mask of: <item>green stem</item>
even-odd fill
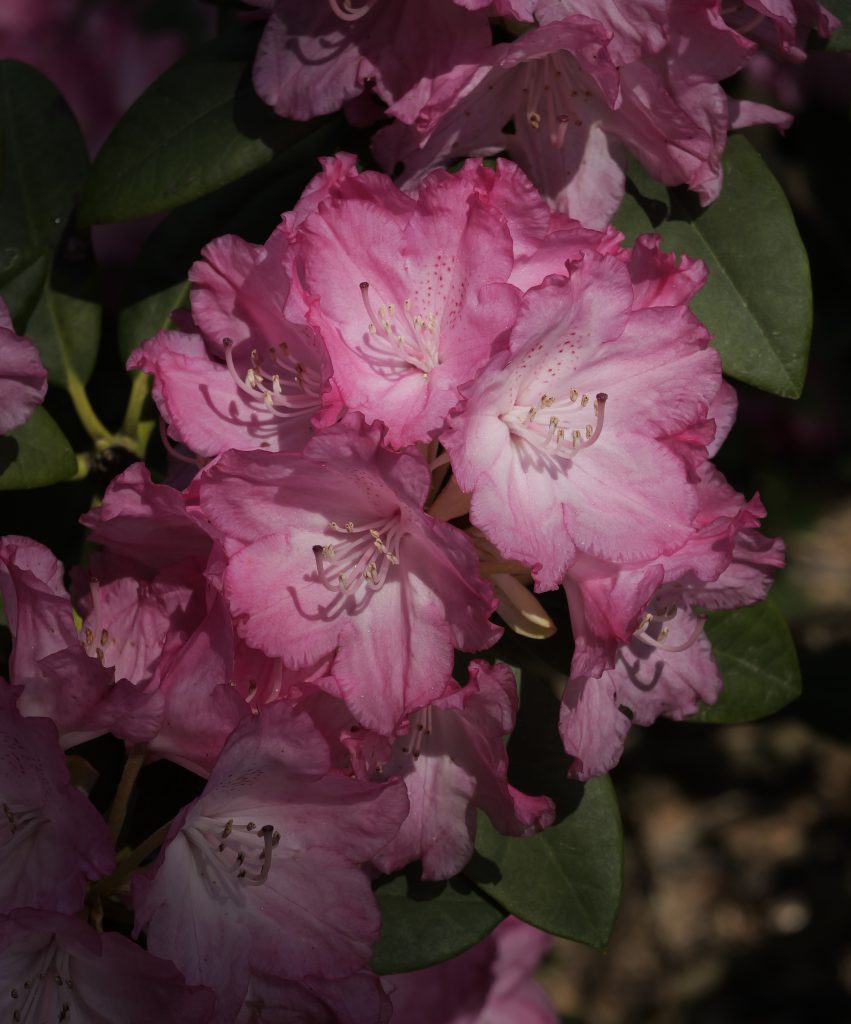
[[[92,406],[84,386],[78,376],[69,368],[67,372],[67,388],[76,412],[84,428],[94,443],[109,446],[112,440],[112,434],[99,419]]]
[[[132,376],[131,390],[121,429],[122,434],[138,440],[138,429],[144,406],[150,390],[151,378],[148,374],[136,370]]]
[[[114,842],[118,839],[126,816],[130,797],[145,759],[145,750],[141,748],[135,748],[130,751],[122,773],[109,815],[109,826]]]
[[[94,890],[99,894],[105,895],[120,888],[126,879],[153,853],[162,845],[172,822],[167,822],[148,837],[120,861],[113,873],[95,883]]]

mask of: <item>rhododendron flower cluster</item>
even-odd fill
[[[557,1015],[531,977],[550,940],[478,886],[498,885],[503,865],[476,865],[484,831],[506,844],[540,844],[572,812],[552,798],[616,767],[631,726],[688,717],[715,703],[724,685],[706,625],[708,614],[761,602],[784,559],[783,543],[760,532],[766,511],[758,495],[738,494],[712,462],[735,421],[737,401],[709,332],[690,307],[708,278],[702,261],[666,252],[654,233],[627,239],[609,223],[622,198],[629,152],[662,184],[686,184],[707,205],[722,189],[721,158],[730,127],[789,121],[781,111],[729,98],[720,85],[760,50],[798,62],[810,30],[829,36],[835,21],[815,1],[624,0],[361,0],[251,0],[256,93],[279,115],[304,121],[345,107],[352,123],[377,127],[370,144],[381,173],[346,152],[321,158],[321,169],[262,243],[220,233],[201,249],[188,273],[188,307],[154,320],[125,363],[135,379],[121,434],[109,434],[89,407],[80,417],[96,448],[78,459],[78,476],[107,471],[117,448],[140,458],[101,486],[82,517],[85,553],[71,571],[40,541],[16,534],[0,537],[0,597],[12,647],[0,689],[0,1003],[12,1021],[349,1024],[554,1024]],[[404,883],[481,896],[490,925],[457,940],[454,959],[411,972],[398,963],[379,978],[383,886]],[[548,669],[561,704],[550,720],[559,758],[552,780],[518,772],[512,735],[523,713],[526,655],[511,659],[516,635],[559,651]],[[0,300],[0,434],[25,425],[45,396],[48,380],[35,346],[18,334]],[[136,779],[161,760],[178,767],[149,835],[130,826]],[[111,742],[125,748],[124,771],[107,798],[86,781],[84,754]],[[170,468],[144,464],[147,384]],[[70,370],[68,390],[78,412],[85,383]]]

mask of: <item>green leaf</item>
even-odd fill
[[[69,235],[57,257],[50,275],[26,324],[26,334],[37,347],[51,384],[67,387],[69,376],[73,374],[84,384],[93,371],[100,339],[102,312],[97,296],[96,274],[91,252],[84,239]],[[76,255],[69,258],[69,250]]]
[[[655,183],[648,189],[646,175],[631,170],[632,184],[614,221],[631,242],[640,232],[655,231],[661,235],[663,249],[703,259],[709,268],[709,280],[692,302],[692,309],[712,333],[727,375],[785,397],[799,397],[804,383],[812,322],[812,300],[808,260],[783,189],[744,136],[731,136],[724,154],[724,184],[719,198],[706,209],[698,208],[695,197],[681,189],[666,191]]]
[[[251,66],[260,31],[259,26],[242,26],[211,41],[170,68],[141,96],[120,121],[98,155],[81,202],[79,217],[82,224],[106,223],[142,217],[176,207],[207,194],[271,162],[277,156],[285,155],[291,167],[315,153],[317,135],[322,138],[330,126],[343,125],[342,114],[305,122],[290,122],[276,116],[256,95],[251,84]]]
[[[526,793],[545,793],[555,800],[557,823],[535,836],[524,838],[506,837],[497,832],[483,814],[479,815],[476,855],[463,873],[505,910],[546,931],[599,948],[606,947],[616,917],[622,889],[622,832],[616,797],[607,776],[583,784],[566,779],[569,762],[558,733],[559,702],[549,682],[553,675],[542,664],[540,674],[529,670],[537,661],[531,657],[524,666],[523,696],[517,725],[509,746],[513,784]]]
[[[82,135],[67,104],[47,78],[28,66],[12,60],[2,60],[0,64],[0,166],[2,170],[0,193],[0,289],[18,329],[22,330],[36,304],[51,267],[54,253],[68,227],[71,215],[89,170],[89,161]]]
[[[0,438],[0,490],[28,489],[45,486],[69,479],[76,473],[77,467],[76,457],[69,443],[54,420],[42,407],[38,407],[24,424]]]
[[[293,206],[310,178],[320,169],[317,161],[305,159],[298,167],[289,171],[281,170],[278,162],[195,201],[170,214],[145,243],[131,273],[118,324],[119,348],[123,360],[140,343],[168,326],[171,312],[188,304],[189,288],[187,273],[192,263],[199,259],[202,247],[214,237],[228,233],[237,234],[249,241],[263,242],[280,221],[281,213]],[[337,135],[329,130],[315,138],[320,149],[333,148]]]
[[[405,871],[379,881],[375,890],[382,916],[381,937],[374,950],[370,966],[380,974],[400,973],[431,966],[457,955],[484,939],[504,918],[505,914],[462,876],[443,882],[423,882],[413,865]]]
[[[833,52],[846,52],[851,51],[851,0],[821,0],[823,6],[840,19],[841,25],[825,44],[827,50]]]
[[[729,611],[714,612],[709,615],[706,628],[724,683],[724,688],[716,703],[710,707],[704,707],[688,720],[693,722],[738,723],[759,719],[780,710],[801,694],[801,679],[797,656],[788,626],[778,608],[768,599],[758,604]]]

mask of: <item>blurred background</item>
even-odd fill
[[[784,138],[769,128],[748,133],[785,188],[811,257],[815,303],[815,325],[808,383],[799,402],[787,401],[739,385],[740,419],[717,460],[733,484],[747,495],[759,490],[768,509],[765,531],[788,540],[788,568],[779,578],[773,594],[792,625],[803,672],[804,696],[781,714],[760,723],[730,727],[661,723],[648,730],[632,729],[626,755],[612,775],[621,801],[626,837],[624,903],[607,953],[559,941],[540,976],[564,1018],[590,1024],[834,1024],[851,1021],[851,446],[851,310],[851,208],[847,199],[851,177],[851,57],[816,52],[804,66],[782,68],[765,58],[731,86],[740,93],[794,110],[797,120]],[[131,100],[192,43],[210,34],[220,14],[200,0],[1,0],[0,55],[33,63],[59,86],[78,116],[94,153]],[[83,535],[74,522],[90,501],[89,485],[66,484],[3,501],[2,531],[35,535],[71,563],[78,558]],[[152,222],[130,228],[97,229],[95,241],[101,263],[107,314],[114,316],[123,274]],[[119,418],[127,383],[116,355],[104,344],[98,369],[96,407]],[[55,388],[49,400],[61,406],[65,396]],[[52,516],[57,504],[66,511],[60,521]],[[110,475],[125,467],[102,467]]]

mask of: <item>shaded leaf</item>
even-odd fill
[[[197,49],[169,69],[147,89],[120,121],[98,155],[80,205],[79,220],[85,224],[113,222],[137,218],[176,207],[208,194],[271,162],[277,156],[285,154],[290,167],[314,154],[317,137],[323,137],[330,125],[342,125],[342,114],[305,122],[290,122],[276,116],[257,96],[251,84],[251,66],[261,27],[256,26],[240,26]]]
[[[778,608],[768,599],[758,604],[734,610],[713,612],[708,617],[706,628],[725,685],[716,703],[710,707],[704,707],[688,720],[696,722],[731,723],[745,722],[761,718],[780,710],[801,694],[801,679],[796,652],[788,626]]]
[[[62,97],[48,79],[29,66],[12,60],[2,60],[0,64],[0,150],[2,154],[2,176],[0,180],[0,290],[9,307],[17,329],[22,333],[52,266],[53,254],[65,232],[89,169],[89,161],[84,141],[73,115]]]
[[[551,685],[559,680],[543,663],[529,657],[524,666],[524,684],[519,720],[509,745],[512,783],[527,793],[546,793],[556,802],[557,823],[535,836],[525,838],[507,837],[498,833],[483,814],[479,814],[476,854],[463,873],[508,912],[548,932],[601,948],[608,942],[619,905],[622,886],[622,832],[615,793],[607,776],[583,784],[566,779],[569,762],[557,731],[559,701]],[[541,672],[530,670],[537,664]]]
[[[379,881],[375,889],[382,917],[381,937],[374,950],[370,966],[380,974],[401,973],[431,966],[457,955],[484,939],[506,915],[462,876],[443,882],[424,882],[418,876],[418,869],[412,865],[405,871]]]
[[[42,407],[38,407],[24,424],[4,436],[0,436],[0,490],[28,489],[45,486],[69,479],[74,475],[77,469],[76,457],[69,443],[55,421]]]
[[[724,186],[718,200],[701,210],[693,196],[681,189],[663,190],[657,183],[647,186],[647,175],[632,169],[632,184],[614,221],[631,243],[639,232],[655,231],[661,234],[663,249],[703,259],[709,268],[709,281],[693,300],[692,309],[712,333],[728,375],[784,397],[799,397],[805,376],[812,323],[812,300],[808,260],[788,202],[779,184],[749,142],[743,136],[731,136],[724,155]]]

